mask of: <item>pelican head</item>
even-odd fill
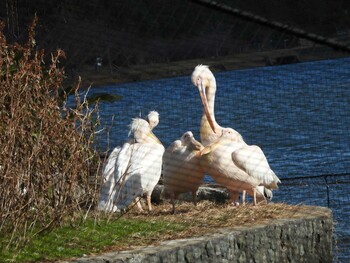
[[[242,137],[238,132],[231,128],[223,128],[221,138],[223,138],[233,142],[243,142],[243,138]]]
[[[193,137],[193,133],[190,131],[188,131],[184,133],[181,137],[181,141],[183,145],[187,145],[191,140]]]
[[[213,74],[209,69],[209,67],[205,65],[199,65],[197,66],[196,66],[191,76],[192,83],[196,86],[199,92],[204,110],[206,116],[210,126],[214,133],[216,132],[215,129],[215,120],[213,114],[213,108],[209,108],[208,98],[211,98],[213,104],[214,102],[214,98],[216,90],[216,82],[215,78]]]
[[[131,123],[130,126],[129,136],[132,134],[134,138],[137,143],[153,143],[155,142],[161,144],[159,140],[154,134],[151,129],[150,125],[147,121],[140,118],[134,118]]]
[[[159,123],[159,113],[156,111],[150,111],[148,115],[147,116],[147,121],[148,121],[151,128],[153,131],[153,128],[157,126]]]
[[[200,65],[196,66],[192,74],[191,78],[193,85],[197,86],[198,81],[198,77],[199,78],[203,79],[204,85],[208,87],[211,83],[209,82],[214,82],[215,86],[216,84],[215,78],[212,72],[210,71],[209,66],[205,65]]]
[[[184,133],[181,138],[182,145],[189,147],[190,150],[198,151],[204,148],[204,146],[194,138],[193,133],[190,131],[188,131]]]
[[[244,142],[242,137],[238,132],[231,128],[222,128],[222,131],[221,136],[219,136],[217,140],[211,144],[207,146],[202,150],[201,151],[201,155],[205,155],[211,152],[219,146],[225,144],[233,142]]]

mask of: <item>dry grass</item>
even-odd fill
[[[21,251],[13,250],[5,251],[0,260],[7,261],[11,259],[16,262],[31,262],[35,260],[43,260],[47,263],[51,260],[64,259],[79,257],[83,254],[98,255],[106,252],[131,250],[151,245],[157,246],[163,241],[189,238],[190,237],[203,236],[213,233],[222,233],[228,229],[234,229],[274,223],[276,219],[285,218],[289,220],[293,218],[304,218],[311,215],[325,217],[329,216],[329,210],[318,207],[301,206],[293,206],[285,204],[271,204],[254,207],[249,205],[233,208],[229,205],[219,204],[207,201],[200,201],[196,208],[191,203],[183,202],[177,206],[177,214],[171,214],[172,207],[168,202],[155,206],[153,213],[139,213],[134,207],[121,217],[118,213],[107,214],[99,212],[91,213],[85,222],[74,227],[68,225],[64,227],[55,229],[51,232],[44,235],[37,236],[29,246]],[[57,253],[57,247],[60,247],[62,252]]]
[[[302,205],[290,205],[283,203],[260,204],[255,207],[249,204],[243,206],[235,207],[228,204],[219,204],[208,201],[201,201],[195,207],[192,203],[184,202],[178,203],[176,207],[176,213],[172,215],[172,207],[170,203],[166,202],[154,207],[153,212],[138,212],[136,208],[133,208],[123,215],[123,218],[133,220],[163,221],[171,223],[180,223],[188,226],[183,230],[178,232],[173,232],[168,235],[164,234],[152,242],[147,244],[151,244],[155,245],[164,240],[177,239],[203,235],[217,232],[218,229],[229,228],[238,228],[268,224],[279,219],[290,219],[305,218],[312,216],[329,217],[331,212],[327,209]],[[124,248],[113,247],[113,250],[119,250]]]

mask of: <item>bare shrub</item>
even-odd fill
[[[95,129],[98,124],[98,107],[90,109],[86,101],[79,98],[78,93],[80,82],[74,87],[76,108],[68,109],[66,105],[66,99],[62,99],[60,92],[64,75],[63,69],[59,67],[59,60],[64,58],[64,51],[58,50],[52,55],[50,65],[44,65],[44,51],[36,48],[34,28],[35,30],[36,18],[33,22],[29,29],[28,42],[23,45],[7,43],[3,31],[4,25],[0,21],[0,157],[0,232],[13,234],[10,241],[17,241],[56,225],[64,219],[74,216],[79,209],[90,206],[95,202],[97,191],[97,177],[99,166],[99,157],[92,149],[91,145],[93,141]]]

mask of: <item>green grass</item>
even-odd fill
[[[162,221],[148,220],[134,220],[121,218],[117,220],[108,222],[104,219],[95,220],[91,219],[76,227],[68,226],[58,228],[48,233],[35,236],[26,247],[19,249],[11,248],[7,250],[2,248],[0,252],[0,262],[24,262],[47,261],[77,257],[81,257],[85,254],[98,253],[113,247],[119,247],[126,248],[130,245],[145,245],[155,240],[161,235],[169,234],[180,231],[186,228],[186,225],[177,223],[170,223]],[[0,237],[1,244],[5,244],[8,237]]]

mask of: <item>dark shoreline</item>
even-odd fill
[[[82,79],[82,87],[85,88],[91,87],[95,88],[107,85],[111,85],[134,82],[182,76],[190,76],[195,66],[199,64],[209,65],[212,71],[216,72],[234,70],[258,67],[296,63],[324,59],[333,59],[343,57],[347,55],[346,53],[336,52],[329,48],[320,46],[306,47],[290,49],[285,49],[261,52],[237,54],[231,57],[222,57],[207,59],[201,59],[142,65],[135,65],[123,68],[114,66],[104,65],[97,71],[94,65],[88,65],[81,68],[74,73],[68,74],[67,83],[71,83],[78,80],[79,75]],[[322,51],[323,56],[319,56]]]

